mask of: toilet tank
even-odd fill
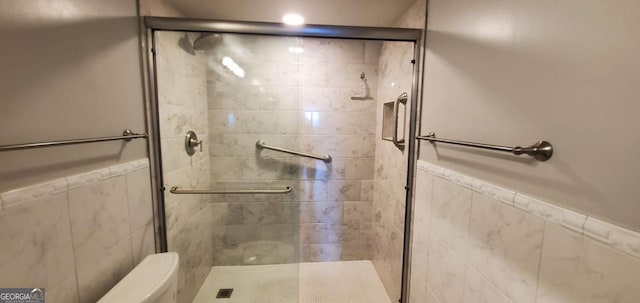
[[[148,256],[104,296],[97,303],[172,303],[176,302],[177,280],[179,257],[177,253],[172,252],[155,254]]]

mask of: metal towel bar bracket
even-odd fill
[[[432,144],[437,142],[464,146],[498,151],[507,152],[517,155],[525,154],[535,158],[536,160],[543,161],[549,160],[553,154],[553,146],[548,141],[539,141],[528,147],[519,147],[521,146],[512,147],[495,145],[454,140],[441,138],[436,138],[435,133],[431,132],[426,136],[416,136],[417,139],[430,141]]]
[[[290,193],[292,190],[291,186],[287,186],[283,189],[269,189],[247,190],[184,190],[177,186],[175,186],[170,188],[170,193],[175,194],[283,194]]]
[[[84,139],[78,139],[66,140],[52,141],[32,143],[21,144],[7,145],[0,146],[0,152],[7,151],[27,149],[43,147],[56,146],[76,144],[81,144],[99,142],[110,141],[123,140],[128,142],[134,139],[142,138],[146,138],[149,136],[145,133],[136,133],[128,129],[123,131],[121,136],[104,137]]]
[[[328,155],[323,156],[300,152],[294,151],[289,150],[277,147],[267,145],[264,141],[260,140],[259,139],[256,143],[256,148],[259,149],[267,149],[285,153],[299,156],[311,158],[323,161],[326,163],[328,163],[332,162],[332,156]]]

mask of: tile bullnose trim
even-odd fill
[[[128,163],[119,164],[112,166],[108,167],[108,169],[110,173],[110,177],[113,177],[125,175],[133,170],[134,165],[133,162],[126,162]]]
[[[68,184],[66,178],[60,178],[11,190],[0,194],[2,198],[2,210],[6,210],[13,207],[26,203],[48,198],[56,194],[62,193],[68,191]]]
[[[0,194],[0,211],[2,211],[30,202],[46,199],[57,194],[64,193],[77,188],[85,186],[115,177],[123,174],[127,174],[135,170],[144,168],[149,166],[149,162],[147,158],[118,164],[104,168],[72,175],[65,177],[10,190]]]
[[[66,177],[68,185],[68,190],[74,189],[89,185],[104,180],[108,179],[112,176],[108,167],[106,168],[100,169],[78,174]]]
[[[498,186],[433,164],[422,160],[417,160],[417,169],[470,188],[474,191],[512,206],[542,219],[598,241],[614,249],[640,258],[640,233],[564,208],[531,196]],[[470,186],[466,186],[469,181]]]
[[[422,170],[437,176],[441,176],[443,175],[442,170],[443,172],[444,168],[431,164],[431,163],[420,160],[418,160],[417,167]]]
[[[436,176],[440,177],[444,179],[463,186],[470,188],[472,188],[473,178],[459,173],[455,171],[446,169],[426,162],[420,163],[422,162],[418,161],[418,169],[421,169]]]
[[[147,158],[141,159],[123,163],[114,165],[109,167],[111,177],[114,177],[128,174],[134,171],[148,167],[149,167],[149,162]]]
[[[539,199],[520,193],[516,193],[514,206],[545,220],[565,227],[575,232],[582,234],[584,224],[587,218],[587,216],[549,203]]]
[[[589,216],[584,226],[584,234],[587,236],[600,241],[610,246],[637,257],[640,257],[640,233],[620,227],[618,226]]]
[[[473,179],[473,178],[451,170],[443,169],[443,174],[441,177],[454,183],[461,185],[470,189],[472,189]]]
[[[514,206],[516,193],[513,191],[505,189],[484,181],[477,179],[472,179],[472,189],[485,195],[491,198],[495,199],[504,203],[511,206]]]
[[[146,168],[150,166],[148,157],[131,162],[133,163],[133,170],[137,170]]]

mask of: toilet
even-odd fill
[[[177,253],[172,252],[149,255],[126,276],[106,294],[97,303],[176,303],[177,282],[179,262],[179,257]]]

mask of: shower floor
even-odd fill
[[[340,262],[322,262],[291,264],[240,266],[217,266],[213,267],[192,303],[212,303],[216,302],[237,303],[291,303],[295,302],[306,303],[391,303],[380,279],[377,274],[371,261],[342,261]],[[231,298],[216,299],[218,289],[234,288]]]

